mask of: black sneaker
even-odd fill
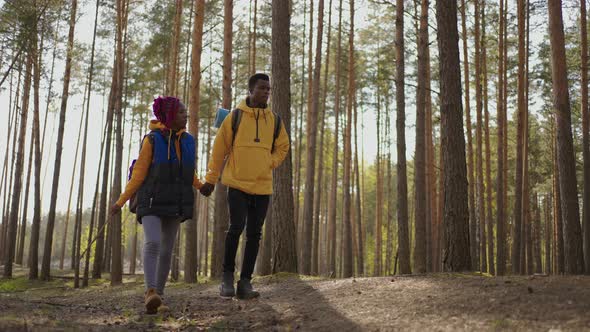
[[[246,279],[242,279],[238,281],[237,286],[237,292],[236,294],[238,299],[251,299],[259,297],[259,292],[253,290],[250,280]]]
[[[223,272],[222,282],[220,286],[220,296],[223,297],[227,297],[231,298],[231,297],[235,296],[235,289],[233,285],[234,280],[233,273],[231,273]]]

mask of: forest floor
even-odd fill
[[[201,281],[197,284],[169,283],[163,300],[171,310],[153,315],[144,314],[142,276],[125,276],[123,285],[111,287],[108,280],[92,280],[90,288],[74,289],[72,280],[62,274],[50,282],[28,281],[25,276],[26,271],[17,269],[13,280],[0,279],[0,330],[17,331],[78,330],[90,331],[117,330],[200,330],[327,331],[370,331],[413,330],[417,331],[494,330],[590,331],[590,277],[531,276],[527,277],[493,277],[477,274],[436,274],[372,278],[338,279],[312,278],[286,274],[255,278],[252,284],[262,293],[259,299],[245,301],[219,298],[217,281]]]

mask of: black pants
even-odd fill
[[[261,237],[262,228],[267,211],[270,195],[252,195],[233,188],[229,188],[228,193],[228,199],[230,219],[230,225],[226,235],[225,244],[225,253],[223,267],[224,272],[229,272],[233,273],[235,268],[235,259],[238,247],[240,236],[245,226],[247,239],[241,273],[240,279],[251,279],[259,248],[259,244]]]

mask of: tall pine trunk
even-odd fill
[[[551,50],[553,86],[553,93],[556,118],[557,140],[557,156],[561,197],[560,203],[562,208],[564,228],[564,246],[565,274],[580,274],[584,272],[584,262],[577,190],[577,184],[571,122],[571,113],[567,77],[567,72],[561,0],[548,0],[549,27]]]
[[[307,126],[306,165],[306,176],[304,202],[304,219],[303,223],[304,232],[303,240],[302,274],[311,274],[314,220],[313,216],[314,202],[315,167],[317,139],[318,118],[319,108],[320,86],[321,60],[323,27],[323,22],[324,0],[319,0],[317,37],[316,44],[315,61],[313,73],[313,78],[310,82],[312,86],[311,95],[311,108],[308,109]]]
[[[485,9],[485,0],[482,0],[482,71],[483,87],[484,109],[484,115],[485,151],[485,170],[486,208],[486,214],[485,221],[482,225],[482,266],[485,261],[485,257],[487,257],[487,266],[488,270],[491,275],[495,275],[494,256],[494,252],[492,210],[492,203],[493,199],[492,190],[491,165],[490,131],[489,124],[490,120],[489,109],[488,79],[487,56],[486,22]]]
[[[421,12],[418,35],[418,82],[416,108],[416,141],[414,162],[415,168],[414,176],[415,202],[414,206],[415,220],[414,263],[414,272],[419,273],[425,273],[427,270],[427,249],[426,241],[428,241],[426,235],[427,224],[426,217],[427,204],[426,195],[426,141],[426,84],[427,66],[428,66],[426,54],[428,46],[427,35],[427,21],[423,19],[428,10],[428,0],[421,1]]]
[[[320,273],[319,263],[320,259],[319,244],[321,220],[321,207],[322,203],[321,199],[322,193],[326,188],[322,185],[325,181],[324,174],[325,165],[324,160],[325,151],[324,144],[326,133],[326,113],[327,97],[328,75],[330,52],[332,0],[330,0],[328,7],[328,27],[327,34],[326,59],[324,67],[324,80],[322,90],[322,104],[321,108],[322,112],[321,117],[321,133],[319,147],[318,176],[318,182],[320,186],[316,188],[314,207],[314,228],[311,272],[315,275]]]
[[[74,43],[74,34],[77,5],[77,0],[72,0],[70,16],[70,21],[64,78],[64,82],[62,94],[62,101],[60,111],[59,126],[56,145],[56,151],[52,189],[47,225],[41,273],[41,279],[45,280],[49,280],[50,276],[50,270],[51,256],[53,237],[53,230],[55,222],[56,207],[61,163],[61,158],[63,146],[64,130],[65,120],[69,90],[70,77]]]
[[[29,273],[28,278],[31,280],[38,278],[38,246],[40,230],[41,212],[41,186],[40,182],[41,162],[40,127],[39,115],[40,109],[39,103],[40,99],[39,93],[42,58],[42,52],[38,52],[38,47],[37,34],[34,34],[32,40],[32,51],[36,60],[33,64],[33,68],[34,72],[33,77],[33,101],[34,105],[33,110],[33,120],[34,160],[35,165],[34,178],[34,209],[29,246],[28,259]]]
[[[337,195],[338,191],[338,154],[339,150],[338,146],[339,142],[339,135],[340,95],[341,74],[342,30],[342,0],[339,0],[339,12],[338,35],[337,50],[335,68],[335,86],[334,109],[335,126],[334,129],[334,147],[332,159],[332,169],[330,197],[328,216],[328,235],[329,239],[328,262],[328,269],[330,274],[335,275],[336,271],[336,251],[337,247],[336,238]]]
[[[396,121],[397,145],[397,207],[398,229],[398,250],[400,269],[401,274],[411,274],[410,261],[410,247],[409,240],[407,188],[406,144],[405,143],[405,58],[404,54],[405,50],[404,43],[404,0],[396,0],[396,12],[395,25],[396,29],[395,42],[396,68],[396,107],[397,117]]]
[[[459,59],[457,21],[457,0],[437,0],[437,18],[438,28],[437,32],[440,61],[441,95],[448,97],[441,100],[441,125],[444,171],[444,189],[443,222],[445,229],[445,243],[443,264],[446,271],[459,271],[471,269],[471,259],[469,249],[469,231],[468,190],[465,150],[465,140],[463,135],[460,68]]]
[[[465,117],[467,136],[468,186],[469,220],[470,224],[469,230],[470,234],[470,249],[471,265],[475,268],[477,265],[478,259],[477,251],[478,253],[477,244],[475,240],[476,234],[476,230],[475,189],[475,172],[473,156],[472,129],[470,99],[470,83],[469,64],[467,27],[466,26],[466,17],[467,5],[465,0],[461,0],[462,35],[463,49],[465,97]],[[477,41],[475,43],[477,46]]]
[[[179,56],[181,33],[183,5],[183,0],[175,0],[175,11],[173,27],[172,39],[170,47],[170,57],[168,70],[166,94],[170,96],[178,96],[178,87],[177,89],[178,81],[178,70]]]
[[[352,211],[351,186],[352,154],[352,113],[355,93],[354,50],[354,0],[350,0],[350,22],[349,43],[348,68],[347,123],[344,138],[345,149],[344,150],[344,171],[343,186],[344,194],[343,205],[344,209],[343,218],[344,235],[343,242],[343,265],[342,278],[352,277],[354,269],[353,260],[353,231],[351,215]]]
[[[506,255],[505,232],[504,228],[505,222],[505,211],[504,204],[506,203],[504,199],[504,193],[506,189],[504,185],[504,169],[506,166],[504,163],[504,128],[506,124],[504,121],[504,113],[506,112],[504,108],[504,71],[505,73],[504,50],[505,47],[504,42],[505,27],[504,12],[504,0],[499,0],[499,33],[498,42],[499,46],[498,59],[498,69],[497,100],[497,120],[498,124],[497,137],[497,154],[496,201],[496,228],[496,233],[497,253],[496,258],[497,270],[496,275],[501,276],[505,274],[506,264]]]
[[[205,0],[195,0],[195,19],[192,34],[191,69],[191,80],[189,108],[191,113],[189,126],[189,130],[195,139],[195,147],[197,143],[199,131],[198,131],[200,96],[201,66],[201,60],[203,41],[203,32],[205,8]],[[197,271],[198,261],[196,260],[198,247],[197,238],[197,222],[199,219],[198,212],[198,200],[195,198],[195,207],[192,220],[187,221],[185,235],[184,281],[188,283],[193,283],[197,281]],[[195,156],[195,165],[198,165],[197,154]]]
[[[213,242],[211,272],[211,277],[217,277],[221,275],[223,260],[223,253],[224,235],[229,223],[229,217],[226,198],[227,194],[227,187],[220,183],[217,186],[215,194],[215,208]],[[231,89],[232,75],[231,71],[232,59],[232,40],[233,36],[232,32],[233,20],[233,0],[224,0],[224,27],[223,76],[222,91],[223,89],[222,107],[226,109],[231,109]]]
[[[273,207],[272,211],[273,229],[273,240],[272,257],[273,263],[272,272],[297,272],[296,229],[293,216],[293,187],[291,153],[291,149],[281,165],[273,171]],[[290,27],[291,15],[288,1],[272,0],[272,67],[271,71],[273,78],[272,83],[272,101],[275,112],[280,115],[286,130],[290,136],[291,129],[290,74],[291,70],[290,59]]]
[[[17,147],[16,158],[13,160],[14,164],[14,181],[12,185],[12,198],[10,208],[8,223],[5,227],[7,227],[7,233],[5,247],[4,278],[12,278],[12,271],[16,248],[19,206],[22,188],[22,181],[24,165],[25,143],[28,115],[28,110],[32,76],[32,67],[35,60],[33,51],[27,54],[22,104],[20,112],[21,119]]]
[[[587,23],[586,0],[580,0],[580,35],[581,43],[580,47],[581,53],[581,101],[583,148],[583,159],[584,163],[583,178],[584,187],[583,192],[583,214],[582,218],[583,230],[583,239],[584,247],[583,251],[585,259],[585,265],[584,269],[587,275],[590,273],[590,110],[588,104],[589,91],[588,90],[588,42]]]

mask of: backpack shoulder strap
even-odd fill
[[[236,135],[239,125],[241,121],[242,114],[242,110],[241,110],[237,108],[232,111],[232,120],[231,118],[232,124],[232,140],[231,144],[233,148]]]
[[[275,147],[275,142],[279,135],[280,135],[281,125],[281,119],[279,114],[273,112],[275,122],[274,125],[273,141],[272,144],[271,152],[273,152]]]

